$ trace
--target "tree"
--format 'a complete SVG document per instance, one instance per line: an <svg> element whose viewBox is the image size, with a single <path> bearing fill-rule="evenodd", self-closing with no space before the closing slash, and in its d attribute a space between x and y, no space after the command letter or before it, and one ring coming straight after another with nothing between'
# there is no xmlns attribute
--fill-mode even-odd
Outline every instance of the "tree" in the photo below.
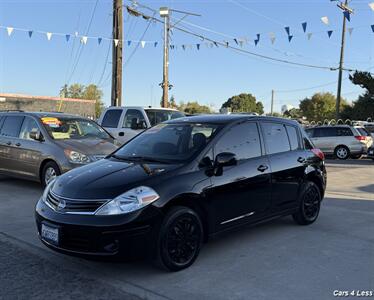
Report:
<svg viewBox="0 0 374 300"><path fill-rule="evenodd" d="M193 102L187 102L187 104L183 103L185 102L180 102L180 104L178 107L179 110L188 114L207 114L211 113L211 111L209 107L205 105L201 105L197 102L195 101L191 101Z"/></svg>
<svg viewBox="0 0 374 300"><path fill-rule="evenodd" d="M169 102L169 107L172 108L177 109L178 107L176 102L175 99L174 95L172 95Z"/></svg>
<svg viewBox="0 0 374 300"><path fill-rule="evenodd" d="M335 117L335 112L336 98L333 94L329 93L316 93L310 98L306 98L300 101L299 107L302 114L304 116L310 121L319 121L323 122L326 119L331 119ZM341 110L344 110L344 107L347 106L347 102L342 98L341 105Z"/></svg>
<svg viewBox="0 0 374 300"><path fill-rule="evenodd" d="M262 103L261 102L257 102L255 97L251 94L242 93L242 94L234 96L230 98L224 103L222 104L222 108L230 108L232 112L254 112L259 114L263 114L264 112L264 108Z"/></svg>
<svg viewBox="0 0 374 300"><path fill-rule="evenodd" d="M284 112L284 116L294 119L297 119L302 117L301 110L296 108L291 108L291 109Z"/></svg>
<svg viewBox="0 0 374 300"><path fill-rule="evenodd" d="M60 90L60 97L67 98L84 99L91 100L95 100L95 111L96 117L99 117L104 107L104 103L102 101L103 93L96 85L92 84L86 86L76 83L69 86L66 83Z"/></svg>
<svg viewBox="0 0 374 300"><path fill-rule="evenodd" d="M360 72L356 71L353 75L350 76L350 80L355 84L358 85L366 90L364 94L359 96L359 98L354 102L352 107L347 109L343 111L343 114L348 115L350 119L365 120L370 117L373 118L374 116L374 78L370 73L366 72Z"/></svg>

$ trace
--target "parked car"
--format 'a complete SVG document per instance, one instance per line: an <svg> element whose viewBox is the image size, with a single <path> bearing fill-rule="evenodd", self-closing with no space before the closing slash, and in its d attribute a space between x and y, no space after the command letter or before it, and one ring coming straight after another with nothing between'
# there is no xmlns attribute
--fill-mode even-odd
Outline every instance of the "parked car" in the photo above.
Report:
<svg viewBox="0 0 374 300"><path fill-rule="evenodd" d="M373 139L374 139L374 123L368 123L363 125L368 132L369 132Z"/></svg>
<svg viewBox="0 0 374 300"><path fill-rule="evenodd" d="M366 154L368 150L373 144L373 138L366 128L367 127L361 126L354 126L354 127L359 134L362 138L361 137L361 142L365 144L366 148Z"/></svg>
<svg viewBox="0 0 374 300"><path fill-rule="evenodd" d="M362 136L356 129L351 126L345 125L338 125L336 126L319 126L305 129L307 133L316 147L320 149L327 155L335 155L339 159L346 159L351 156L354 158L361 157L362 154L366 153L368 148L366 140L367 138L366 136Z"/></svg>
<svg viewBox="0 0 374 300"><path fill-rule="evenodd" d="M95 161L99 160L116 150L118 147L113 137L93 121L82 117L58 113L10 111L6 112L0 112L0 174L23 178L38 181L44 186L57 176L79 166Z"/></svg>
<svg viewBox="0 0 374 300"><path fill-rule="evenodd" d="M48 185L36 206L36 222L39 235L43 243L54 250L72 254L109 256L124 253L149 251L157 263L169 270L176 271L190 266L197 257L203 242L220 233L249 224L253 225L290 214L298 224L305 225L315 222L318 216L326 185L326 173L323 153L314 146L297 122L280 118L238 115L211 115L181 118L156 125L137 136L111 155L102 160L60 176Z"/></svg>
<svg viewBox="0 0 374 300"><path fill-rule="evenodd" d="M177 118L184 117L184 114L174 109L165 108L139 107L110 107L103 111L97 122L122 143L125 143L146 129L162 122Z"/></svg>

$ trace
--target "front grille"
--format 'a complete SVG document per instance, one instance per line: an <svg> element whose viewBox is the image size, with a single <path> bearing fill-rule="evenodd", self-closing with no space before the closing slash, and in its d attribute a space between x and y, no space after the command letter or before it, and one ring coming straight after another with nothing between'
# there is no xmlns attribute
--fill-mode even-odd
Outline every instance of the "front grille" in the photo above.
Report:
<svg viewBox="0 0 374 300"><path fill-rule="evenodd" d="M106 200L72 199L61 197L56 195L51 192L49 192L47 196L47 202L54 210L62 213L79 214L91 214L95 213L97 209L103 205L107 200Z"/></svg>

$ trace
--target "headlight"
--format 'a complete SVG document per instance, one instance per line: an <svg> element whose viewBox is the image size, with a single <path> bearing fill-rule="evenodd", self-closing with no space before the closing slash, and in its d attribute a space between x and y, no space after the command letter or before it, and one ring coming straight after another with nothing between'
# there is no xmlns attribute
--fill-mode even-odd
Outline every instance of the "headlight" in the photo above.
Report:
<svg viewBox="0 0 374 300"><path fill-rule="evenodd" d="M63 151L65 152L65 154L69 160L69 161L73 163L86 164L90 162L90 158L86 155L79 152L67 149Z"/></svg>
<svg viewBox="0 0 374 300"><path fill-rule="evenodd" d="M96 215L115 215L129 213L140 209L146 206L159 199L159 195L151 188L145 186L142 186L132 189L110 201L100 208L96 213Z"/></svg>
<svg viewBox="0 0 374 300"><path fill-rule="evenodd" d="M41 198L43 202L46 202L47 197L49 192L53 186L54 182L55 184L56 178L55 178L51 180L46 187L42 195L42 198Z"/></svg>

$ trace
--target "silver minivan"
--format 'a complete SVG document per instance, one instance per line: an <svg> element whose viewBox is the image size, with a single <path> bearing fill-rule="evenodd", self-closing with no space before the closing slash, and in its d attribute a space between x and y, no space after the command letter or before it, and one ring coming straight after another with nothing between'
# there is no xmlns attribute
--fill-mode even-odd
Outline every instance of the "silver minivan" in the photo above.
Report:
<svg viewBox="0 0 374 300"><path fill-rule="evenodd" d="M72 169L100 159L113 152L118 148L117 143L113 137L93 121L82 117L58 113L29 112L15 111L0 112L0 174L38 181L44 186L55 177Z"/></svg>
<svg viewBox="0 0 374 300"><path fill-rule="evenodd" d="M368 145L366 141L366 137L362 136L354 127L346 125L338 125L336 126L319 126L311 128L307 128L306 131L309 136L312 140L316 147L320 149L327 155L335 155L339 159L346 159L350 157L354 158L358 158L362 155L366 153L368 149Z"/></svg>

